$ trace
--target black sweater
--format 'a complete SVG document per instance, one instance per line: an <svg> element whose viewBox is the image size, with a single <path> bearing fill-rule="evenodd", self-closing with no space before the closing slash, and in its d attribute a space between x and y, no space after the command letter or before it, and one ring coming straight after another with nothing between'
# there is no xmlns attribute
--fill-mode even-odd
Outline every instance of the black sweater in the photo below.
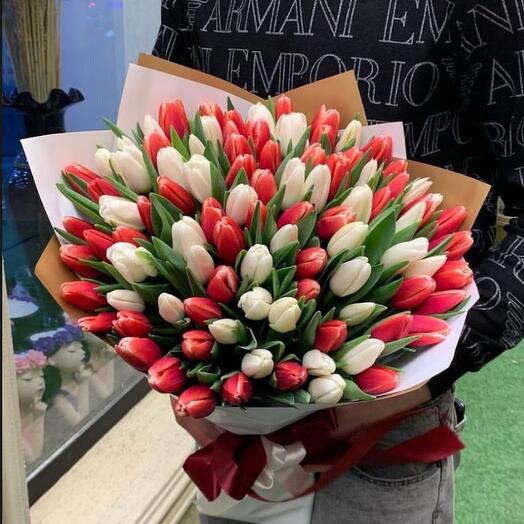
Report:
<svg viewBox="0 0 524 524"><path fill-rule="evenodd" d="M162 0L162 23L153 54L223 78L265 98L352 68L355 72L370 123L402 120L405 124L408 157L448 168L488 182L494 187L473 229L475 244L468 257L475 271L481 298L468 316L460 347L450 368L430 382L433 395L442 392L467 371L475 371L523 338L524 326L524 0L310 0ZM494 247L496 208L499 195L505 203L505 214L516 218L506 228L507 236L499 246Z"/></svg>

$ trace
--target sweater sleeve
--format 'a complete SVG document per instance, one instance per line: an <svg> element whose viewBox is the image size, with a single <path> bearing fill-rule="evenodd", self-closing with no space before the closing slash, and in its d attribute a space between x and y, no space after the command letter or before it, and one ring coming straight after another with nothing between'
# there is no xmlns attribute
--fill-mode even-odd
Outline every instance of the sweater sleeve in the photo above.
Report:
<svg viewBox="0 0 524 524"><path fill-rule="evenodd" d="M504 202L504 214L513 218L505 229L507 234L502 243L492 248L476 267L475 279L481 298L469 312L464 330L452 364L447 370L431 380L429 386L434 396L445 391L456 380L468 371L476 371L507 349L514 347L524 337L524 46L523 33L510 13L495 13L478 2L464 2L461 20L456 24L459 29L457 60L457 68L460 80L464 113L474 132L490 152L492 163L492 203L498 195ZM476 232L481 236L489 233L484 230Z"/></svg>

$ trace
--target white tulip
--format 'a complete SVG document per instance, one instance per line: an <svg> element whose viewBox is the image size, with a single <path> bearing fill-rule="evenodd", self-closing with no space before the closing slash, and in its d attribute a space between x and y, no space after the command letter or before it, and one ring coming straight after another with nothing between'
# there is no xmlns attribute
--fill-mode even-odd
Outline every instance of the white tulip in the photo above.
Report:
<svg viewBox="0 0 524 524"><path fill-rule="evenodd" d="M189 249L186 260L187 266L192 272L201 284L206 284L215 268L213 259L206 249L201 245L197 244L191 246Z"/></svg>
<svg viewBox="0 0 524 524"><path fill-rule="evenodd" d="M254 122L258 120L265 120L268 124L271 134L275 134L275 123L272 115L268 108L262 103L258 102L250 107L248 110L247 121L252 121Z"/></svg>
<svg viewBox="0 0 524 524"><path fill-rule="evenodd" d="M270 327L274 330L280 333L286 333L294 330L301 315L301 310L296 299L291 297L285 297L277 300L271 304L268 317Z"/></svg>
<svg viewBox="0 0 524 524"><path fill-rule="evenodd" d="M276 137L280 145L281 151L283 155L287 154L288 147L291 142L292 147L296 146L307 128L307 121L306 117L303 113L293 112L291 113L281 115L277 122L275 130Z"/></svg>
<svg viewBox="0 0 524 524"><path fill-rule="evenodd" d="M383 341L378 339L371 338L362 342L347 352L342 358L338 364L338 367L348 374L355 375L364 371L373 365L384 349L385 345Z"/></svg>
<svg viewBox="0 0 524 524"><path fill-rule="evenodd" d="M128 137L124 135L122 136L117 138L116 141L116 149L121 151L128 147L132 148L136 148L136 144Z"/></svg>
<svg viewBox="0 0 524 524"><path fill-rule="evenodd" d="M267 247L261 244L255 244L248 250L241 263L240 271L242 278L251 281L256 281L261 284L270 276L273 265L273 259Z"/></svg>
<svg viewBox="0 0 524 524"><path fill-rule="evenodd" d="M188 216L183 216L182 219L174 223L172 227L172 235L173 249L177 254L181 256L186 260L188 256L191 247L195 245L204 246L206 239L202 229L198 223L192 218Z"/></svg>
<svg viewBox="0 0 524 524"><path fill-rule="evenodd" d="M216 341L222 344L236 344L245 336L245 329L239 321L227 318L224 318L213 321L208 327L210 332Z"/></svg>
<svg viewBox="0 0 524 524"><path fill-rule="evenodd" d="M367 162L364 166L358 179L355 185L360 186L366 185L372 176L377 172L378 164L376 159L372 159Z"/></svg>
<svg viewBox="0 0 524 524"><path fill-rule="evenodd" d="M271 304L273 300L271 293L264 288L256 286L253 289L243 294L240 298L238 305L244 312L246 318L252 320L262 320L267 318Z"/></svg>
<svg viewBox="0 0 524 524"><path fill-rule="evenodd" d="M350 304L341 309L339 313L339 318L344 321L350 326L358 325L363 322L374 312L376 304L372 302L363 302L359 303Z"/></svg>
<svg viewBox="0 0 524 524"><path fill-rule="evenodd" d="M383 254L381 261L384 270L388 269L402 262L414 262L422 259L427 255L429 242L427 238L420 237L410 241L402 242L391 247Z"/></svg>
<svg viewBox="0 0 524 524"><path fill-rule="evenodd" d="M406 194L403 198L403 202L404 206L408 205L423 195L428 191L432 184L429 178L425 177L426 178L420 178L415 180L408 186Z"/></svg>
<svg viewBox="0 0 524 524"><path fill-rule="evenodd" d="M307 193L312 186L313 188L312 194L309 200L314 205L316 210L318 211L323 209L327 202L331 181L331 174L328 166L321 164L314 167L306 179L303 188L303 194Z"/></svg>
<svg viewBox="0 0 524 524"><path fill-rule="evenodd" d="M185 311L183 303L179 298L171 294L164 292L159 295L158 300L158 307L159 315L167 322L173 324L183 319L185 315Z"/></svg>
<svg viewBox="0 0 524 524"><path fill-rule="evenodd" d="M184 165L184 176L191 193L201 203L208 197L212 196L212 192L210 162L203 156L199 154L194 154Z"/></svg>
<svg viewBox="0 0 524 524"><path fill-rule="evenodd" d="M329 282L329 287L334 294L340 297L344 297L352 294L358 291L367 281L371 274L371 266L368 262L367 257L360 256L347 262L343 263L336 269Z"/></svg>
<svg viewBox="0 0 524 524"><path fill-rule="evenodd" d="M111 168L110 161L112 155L110 151L105 148L98 148L95 154L94 161L96 170L100 176L104 177L108 177L113 176L113 172Z"/></svg>
<svg viewBox="0 0 524 524"><path fill-rule="evenodd" d="M368 233L368 225L361 222L351 222L341 227L331 238L327 247L328 254L332 257L342 250L344 249L351 250L362 245L364 242Z"/></svg>
<svg viewBox="0 0 524 524"><path fill-rule="evenodd" d="M342 398L346 384L344 379L338 374L332 374L332 375L315 378L310 383L308 387L308 391L311 397L311 401L315 403L330 404L336 404Z"/></svg>
<svg viewBox="0 0 524 524"><path fill-rule="evenodd" d="M340 138L336 145L336 152L340 152L352 139L355 139L355 146L359 147L359 142L362 126L361 121L355 119L349 122L349 123L342 133Z"/></svg>
<svg viewBox="0 0 524 524"><path fill-rule="evenodd" d="M233 188L229 194L226 205L226 214L234 220L240 227L245 225L250 207L256 205L258 199L258 195L254 189L250 186L245 184L239 184Z"/></svg>
<svg viewBox="0 0 524 524"><path fill-rule="evenodd" d="M356 220L366 223L368 223L371 215L372 206L373 192L368 185L363 185L361 186L357 186L352 189L350 193L342 203L342 205L349 206L356 214Z"/></svg>
<svg viewBox="0 0 524 524"><path fill-rule="evenodd" d="M164 131L163 130L153 116L149 114L147 114L144 118L143 128L143 132L145 136L147 136L154 132L158 132L164 135Z"/></svg>
<svg viewBox="0 0 524 524"><path fill-rule="evenodd" d="M111 291L106 294L106 299L109 305L119 311L128 311L143 312L145 309L145 305L144 301L139 294L134 291L130 290L119 289L117 290Z"/></svg>
<svg viewBox="0 0 524 524"><path fill-rule="evenodd" d="M112 154L111 158L115 171L123 178L126 185L132 190L140 194L148 193L152 187L151 180L144 162L142 155L136 147L127 146L121 151L117 151ZM137 150L140 154L140 156L137 155Z"/></svg>
<svg viewBox="0 0 524 524"><path fill-rule="evenodd" d="M425 213L426 205L424 201L420 201L422 202L417 203L401 216L397 220L395 224L395 232L398 232L416 223L420 223Z"/></svg>
<svg viewBox="0 0 524 524"><path fill-rule="evenodd" d="M145 227L140 217L136 203L125 198L106 195L102 195L99 200L99 213L103 220L112 226L117 226L121 225L140 230L143 230Z"/></svg>
<svg viewBox="0 0 524 524"><path fill-rule="evenodd" d="M246 353L242 359L241 366L241 371L247 376L256 379L260 379L268 376L272 373L274 366L273 356L271 352L265 349L255 349L247 353Z"/></svg>
<svg viewBox="0 0 524 524"><path fill-rule="evenodd" d="M325 376L333 374L336 370L336 366L335 362L328 354L324 353L317 349L313 349L305 353L302 360L302 365L308 372L308 376Z"/></svg>
<svg viewBox="0 0 524 524"><path fill-rule="evenodd" d="M297 202L301 201L304 195L305 171L305 164L298 158L292 158L288 162L283 171L280 181L279 187L285 186L285 191L282 203L282 206L285 210Z"/></svg>
<svg viewBox="0 0 524 524"><path fill-rule="evenodd" d="M125 242L117 242L109 247L106 252L107 257L113 266L128 283L138 283L143 281L149 276L157 276L157 271L155 266L144 257L137 256L138 248L133 244Z"/></svg>
<svg viewBox="0 0 524 524"><path fill-rule="evenodd" d="M202 115L201 120L203 129L206 140L210 141L213 146L216 147L217 142L223 143L223 137L221 129L218 121L215 116L209 115Z"/></svg>
<svg viewBox="0 0 524 524"><path fill-rule="evenodd" d="M203 154L205 150L205 146L202 142L196 135L192 134L190 134L188 142L190 155L192 156L197 155L203 155Z"/></svg>
<svg viewBox="0 0 524 524"><path fill-rule="evenodd" d="M270 249L271 253L275 253L278 250L298 240L298 226L295 224L286 224L275 233L272 238L270 242Z"/></svg>
<svg viewBox="0 0 524 524"><path fill-rule="evenodd" d="M437 255L412 262L406 267L402 273L405 278L411 277L424 276L432 276L443 266L447 259L446 255Z"/></svg>
<svg viewBox="0 0 524 524"><path fill-rule="evenodd" d="M158 172L160 176L164 176L174 181L185 189L189 189L184 172L184 162L181 154L173 147L167 147L160 149L157 155L157 162Z"/></svg>

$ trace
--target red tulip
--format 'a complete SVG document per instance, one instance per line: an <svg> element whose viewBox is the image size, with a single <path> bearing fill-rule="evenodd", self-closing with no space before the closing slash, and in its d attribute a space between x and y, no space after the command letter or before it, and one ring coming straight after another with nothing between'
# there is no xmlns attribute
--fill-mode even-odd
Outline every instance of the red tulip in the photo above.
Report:
<svg viewBox="0 0 524 524"><path fill-rule="evenodd" d="M326 109L326 106L322 104L313 118L311 123L312 133L310 139L311 142L318 142L323 134L326 133L330 141L332 150L334 150L336 143L336 139L340 124L340 113L335 109Z"/></svg>
<svg viewBox="0 0 524 524"><path fill-rule="evenodd" d="M262 201L254 202L251 203L246 216L246 227L251 227L251 224L257 204L259 205L259 209L260 223L262 228L264 227L267 216L267 208Z"/></svg>
<svg viewBox="0 0 524 524"><path fill-rule="evenodd" d="M256 161L252 154L246 154L237 156L232 163L228 172L226 176L225 183L227 188L229 189L235 180L237 176L239 171L243 168L246 174L248 181L251 182L251 177L256 168Z"/></svg>
<svg viewBox="0 0 524 524"><path fill-rule="evenodd" d="M245 136L246 132L245 125L241 115L237 110L229 110L224 114L226 125L228 121L232 121L235 125L241 135Z"/></svg>
<svg viewBox="0 0 524 524"><path fill-rule="evenodd" d="M399 378L399 373L393 369L378 365L374 365L354 377L356 383L361 390L370 395L376 395L384 393L393 389L397 386Z"/></svg>
<svg viewBox="0 0 524 524"><path fill-rule="evenodd" d="M325 353L329 353L338 349L346 340L348 333L347 326L345 322L341 320L331 320L325 322L318 327L315 337L314 343L314 347Z"/></svg>
<svg viewBox="0 0 524 524"><path fill-rule="evenodd" d="M344 178L352 169L352 161L342 153L336 153L329 156L327 162L331 175L331 184L328 198L330 200L334 198ZM346 190L349 186L345 186Z"/></svg>
<svg viewBox="0 0 524 524"><path fill-rule="evenodd" d="M60 247L59 252L60 260L81 277L90 278L96 278L100 276L100 274L97 270L90 267L81 262L81 259L94 259L94 254L90 247L85 245L78 245L68 244Z"/></svg>
<svg viewBox="0 0 524 524"><path fill-rule="evenodd" d="M155 130L144 137L143 144L144 149L148 155L156 169L157 166L157 156L160 149L167 147L171 145L170 141L164 133L159 131L160 130Z"/></svg>
<svg viewBox="0 0 524 524"><path fill-rule="evenodd" d="M466 207L462 206L456 206L445 209L436 220L437 227L432 238L438 238L457 231L464 221L467 215Z"/></svg>
<svg viewBox="0 0 524 524"><path fill-rule="evenodd" d="M277 221L277 225L279 229L288 224L296 224L302 219L309 214L314 211L314 206L310 202L302 201L294 204L283 212Z"/></svg>
<svg viewBox="0 0 524 524"><path fill-rule="evenodd" d="M355 220L356 215L349 206L340 205L331 208L325 211L320 217L317 223L317 235L323 240L328 240L343 226Z"/></svg>
<svg viewBox="0 0 524 524"><path fill-rule="evenodd" d="M88 311L94 311L99 308L107 305L106 297L95 290L100 285L93 282L85 281L71 281L62 283L60 287L61 294L65 301L81 309Z"/></svg>
<svg viewBox="0 0 524 524"><path fill-rule="evenodd" d="M214 116L217 120L221 128L224 126L225 120L224 114L221 108L218 104L214 103L207 103L199 105L199 109L200 115Z"/></svg>
<svg viewBox="0 0 524 524"><path fill-rule="evenodd" d="M287 360L289 361L280 362L275 365L274 377L277 389L283 391L297 390L304 384L308 377L307 370L302 365L297 362Z"/></svg>
<svg viewBox="0 0 524 524"><path fill-rule="evenodd" d="M421 202L424 202L424 213L418 228L419 230L423 227L429 222L442 200L442 196L432 193L428 193L430 194L425 194L416 199L402 209L401 216L408 212L410 209Z"/></svg>
<svg viewBox="0 0 524 524"><path fill-rule="evenodd" d="M216 224L225 214L225 213L220 203L214 197L209 197L203 202L200 219L200 224L208 241L211 242L213 239L213 231Z"/></svg>
<svg viewBox="0 0 524 524"><path fill-rule="evenodd" d="M386 178L392 175L396 175L403 172L407 171L408 164L407 160L399 159L390 162L384 170L382 175Z"/></svg>
<svg viewBox="0 0 524 524"><path fill-rule="evenodd" d="M210 387L202 384L195 384L182 392L178 398L174 408L177 416L181 417L190 416L194 418L203 418L208 416L214 411L216 404L214 394Z"/></svg>
<svg viewBox="0 0 524 524"><path fill-rule="evenodd" d="M325 164L327 160L327 156L325 151L319 143L312 143L304 152L302 155L301 160L306 165L310 163L311 167L315 167L321 164Z"/></svg>
<svg viewBox="0 0 524 524"><path fill-rule="evenodd" d="M392 298L391 301L391 305L397 309L411 309L419 305L435 290L436 284L432 277L426 276L417 276L404 279L398 290Z"/></svg>
<svg viewBox="0 0 524 524"><path fill-rule="evenodd" d="M249 154L253 153L246 138L244 135L233 133L228 136L225 141L224 145L224 149L227 156L230 162L233 162L236 157L240 155Z"/></svg>
<svg viewBox="0 0 524 524"><path fill-rule="evenodd" d="M115 347L116 351L121 358L136 369L143 372L147 372L150 367L162 357L162 352L159 346L152 340L148 338L132 337L126 337L121 339Z"/></svg>
<svg viewBox="0 0 524 524"><path fill-rule="evenodd" d="M146 196L140 195L138 198L136 203L140 217L148 232L148 233L152 234L154 233L152 223L152 205L150 201Z"/></svg>
<svg viewBox="0 0 524 524"><path fill-rule="evenodd" d="M209 332L202 330L191 330L183 333L181 347L183 353L188 359L206 362L211 360L211 352L215 342L213 337Z"/></svg>
<svg viewBox="0 0 524 524"><path fill-rule="evenodd" d="M151 332L151 324L148 318L144 313L132 311L117 311L117 318L113 323L113 327L118 334L122 337L145 337Z"/></svg>
<svg viewBox="0 0 524 524"><path fill-rule="evenodd" d="M239 284L239 280L235 271L232 267L224 265L219 265L212 273L207 284L207 293L209 297L217 302L229 303L235 299Z"/></svg>
<svg viewBox="0 0 524 524"><path fill-rule="evenodd" d="M370 219L371 220L377 216L386 206L391 199L391 190L388 186L384 186L378 190L373 194L372 209Z"/></svg>
<svg viewBox="0 0 524 524"><path fill-rule="evenodd" d="M223 140L224 144L225 142L230 135L239 134L241 134L235 123L233 121L229 120L230 121L225 121L224 125L222 129Z"/></svg>
<svg viewBox="0 0 524 524"><path fill-rule="evenodd" d="M297 289L296 298L299 299L302 297L307 301L315 299L319 296L321 288L319 283L315 280L306 278L298 281L297 284Z"/></svg>
<svg viewBox="0 0 524 524"><path fill-rule="evenodd" d="M292 106L292 101L288 96L284 95L280 95L277 100L275 107L275 115L277 120L284 114L288 114L293 111Z"/></svg>
<svg viewBox="0 0 524 524"><path fill-rule="evenodd" d="M432 276L436 283L436 290L439 291L462 288L468 284L473 280L473 272L466 261L463 258L458 260L449 260Z"/></svg>
<svg viewBox="0 0 524 524"><path fill-rule="evenodd" d="M269 124L264 120L261 119L253 121L249 121L246 126L246 130L248 138L252 140L257 157L259 157L261 151L263 147L270 138L270 133Z"/></svg>
<svg viewBox="0 0 524 524"><path fill-rule="evenodd" d="M276 181L271 171L267 169L256 169L252 175L250 183L257 193L258 196L263 203L267 204L276 193L278 191Z"/></svg>
<svg viewBox="0 0 524 524"><path fill-rule="evenodd" d="M176 394L181 391L186 381L186 376L184 371L181 366L181 362L178 358L171 356L164 356L157 360L148 370L148 382L151 388L162 393L167 393Z"/></svg>
<svg viewBox="0 0 524 524"><path fill-rule="evenodd" d="M449 290L434 292L414 311L418 314L429 315L446 313L457 306L468 297L466 291L458 289L453 290Z"/></svg>
<svg viewBox="0 0 524 524"><path fill-rule="evenodd" d="M189 129L189 123L184 108L183 102L179 99L175 99L167 102L164 102L160 105L158 121L166 136L170 136L172 126L175 130L177 132L178 136L182 138Z"/></svg>
<svg viewBox="0 0 524 524"><path fill-rule="evenodd" d="M251 398L253 391L253 386L248 377L243 372L239 372L223 381L221 391L221 395L224 401L229 405L238 406L247 402Z"/></svg>
<svg viewBox="0 0 524 524"><path fill-rule="evenodd" d="M384 187L388 187L390 190L392 199L397 198L404 190L406 186L409 181L409 175L407 172L403 172L394 176L394 178Z"/></svg>
<svg viewBox="0 0 524 524"><path fill-rule="evenodd" d="M213 241L217 249L218 256L224 261L229 264L234 263L237 256L244 246L244 238L242 230L234 220L230 217L224 216L216 223L213 232Z"/></svg>
<svg viewBox="0 0 524 524"><path fill-rule="evenodd" d="M69 233L75 236L80 239L84 239L84 233L85 231L93 228L93 224L85 220L76 217L70 216L66 216L63 220L63 225L65 230Z"/></svg>
<svg viewBox="0 0 524 524"><path fill-rule="evenodd" d="M362 152L369 152L369 159L373 158L377 160L377 162L383 162L387 163L391 160L393 143L392 142L392 137L389 135L377 135L361 148Z"/></svg>
<svg viewBox="0 0 524 524"><path fill-rule="evenodd" d="M98 202L101 196L105 195L116 196L121 196L120 192L114 188L112 184L108 181L102 178L97 178L88 183L88 187L87 188L89 195L93 201Z"/></svg>
<svg viewBox="0 0 524 524"><path fill-rule="evenodd" d="M258 167L262 169L269 169L273 174L277 169L282 161L282 157L280 148L279 144L272 140L268 140L262 149L259 156L258 161Z"/></svg>
<svg viewBox="0 0 524 524"><path fill-rule="evenodd" d="M447 255L448 260L453 260L461 258L470 248L473 244L474 241L470 231L459 231L452 234L452 239L446 248L445 254ZM429 244L429 249L432 249L443 241L446 237L438 237L431 240Z"/></svg>
<svg viewBox="0 0 524 524"><path fill-rule="evenodd" d="M88 331L94 334L103 335L108 333L112 330L113 322L116 318L117 314L113 312L101 312L96 315L83 317L78 320L78 324L84 331Z"/></svg>
<svg viewBox="0 0 524 524"><path fill-rule="evenodd" d="M70 175L73 175L88 184L92 181L100 178L99 175L87 168L79 164L70 164L64 168L63 172L65 177L72 189L79 193L83 194L82 188L78 185Z"/></svg>
<svg viewBox="0 0 524 524"><path fill-rule="evenodd" d="M205 325L206 320L221 318L222 314L220 308L216 302L208 298L202 297L191 297L184 300L184 308L187 315L195 324L201 325Z"/></svg>
<svg viewBox="0 0 524 524"><path fill-rule="evenodd" d="M386 318L375 325L371 331L371 337L380 339L385 343L398 340L407 336L408 331L411 319L411 315L407 312L402 312Z"/></svg>
<svg viewBox="0 0 524 524"><path fill-rule="evenodd" d="M195 203L190 193L180 185L166 176L161 176L157 179L159 187L159 193L177 207L185 215L193 215L195 208Z"/></svg>
<svg viewBox="0 0 524 524"><path fill-rule="evenodd" d="M312 128L310 139L311 143L320 143L323 135L327 135L326 136L331 146L331 151L335 148L337 136L338 129L326 124L321 124Z"/></svg>
<svg viewBox="0 0 524 524"><path fill-rule="evenodd" d="M411 347L424 347L442 342L446 337L449 331L449 326L444 320L430 316L414 314L412 317L409 328L408 335L411 336L419 336L419 338L408 345Z"/></svg>
<svg viewBox="0 0 524 524"><path fill-rule="evenodd" d="M341 155L350 161L351 165L351 169L353 168L363 155L363 154L359 148L355 146L354 146L350 148L345 150L346 151L341 152Z"/></svg>
<svg viewBox="0 0 524 524"><path fill-rule="evenodd" d="M106 252L108 248L112 246L115 242L111 236L98 230L94 229L89 229L84 232L84 237L89 246L98 259L109 262L106 256Z"/></svg>
<svg viewBox="0 0 524 524"><path fill-rule="evenodd" d="M326 250L319 247L311 247L300 250L297 255L295 263L297 267L295 277L298 280L306 278L314 278L323 270L327 263L328 257Z"/></svg>
<svg viewBox="0 0 524 524"><path fill-rule="evenodd" d="M112 239L116 242L125 242L130 243L138 247L139 245L136 240L138 239L147 241L149 239L142 232L126 226L117 226L115 230L112 234Z"/></svg>

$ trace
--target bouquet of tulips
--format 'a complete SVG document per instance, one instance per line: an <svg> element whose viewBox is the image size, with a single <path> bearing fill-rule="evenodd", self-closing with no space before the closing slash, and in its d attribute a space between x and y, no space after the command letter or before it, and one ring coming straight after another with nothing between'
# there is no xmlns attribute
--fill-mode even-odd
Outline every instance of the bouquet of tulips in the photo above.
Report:
<svg viewBox="0 0 524 524"><path fill-rule="evenodd" d="M392 158L392 136L379 135L361 144L362 123L355 119L341 126L339 111L321 105L310 123L304 114L294 111L290 98L281 95L277 100L252 105L244 116L229 102L227 108L203 100L196 113L188 115L180 98L161 103L156 121L150 114L128 136L116 124L107 123L116 136L115 151L102 147L93 152L95 171L78 164L64 165L59 191L73 203L80 216L66 216L57 232L66 243L60 249L60 258L80 279L61 284L63 300L91 314L78 320L83 329L108 338L125 361L147 375L152 389L177 396L176 411L180 416L207 417L219 406L277 406L326 405L373 398L396 389L406 354L415 354L446 339L449 329L446 319L461 313L469 297L464 289L472 280L472 272L462 257L472 243L470 231L458 231L467 214L463 205L441 210L442 194L432 193L429 178L410 178L407 160Z"/></svg>

